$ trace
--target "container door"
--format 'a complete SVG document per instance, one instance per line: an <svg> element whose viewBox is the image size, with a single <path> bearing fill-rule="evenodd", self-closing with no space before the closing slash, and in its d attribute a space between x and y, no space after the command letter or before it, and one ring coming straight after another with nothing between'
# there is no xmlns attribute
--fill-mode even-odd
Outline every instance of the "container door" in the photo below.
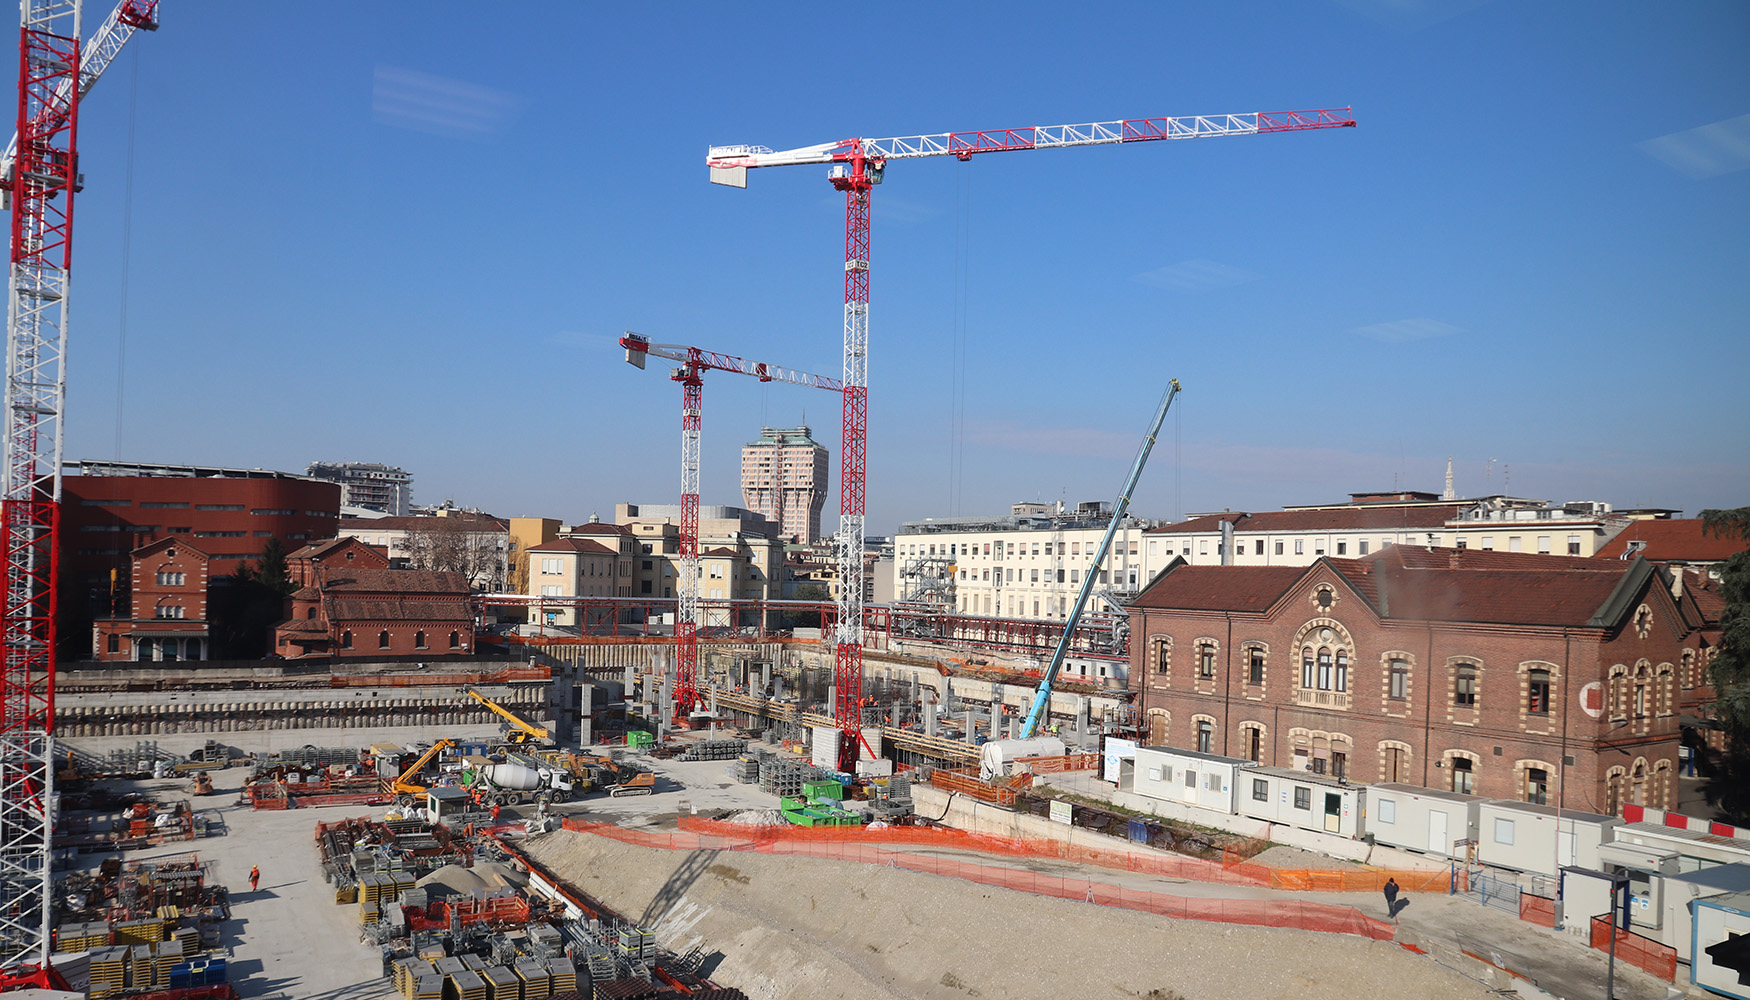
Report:
<svg viewBox="0 0 1750 1000"><path fill-rule="evenodd" d="M1326 793L1324 799L1325 803L1324 812L1324 829L1328 832L1336 833L1340 832L1341 809L1342 797L1340 793Z"/></svg>
<svg viewBox="0 0 1750 1000"><path fill-rule="evenodd" d="M1428 840L1427 849L1431 852L1450 857L1451 847L1448 837L1448 816L1444 811L1436 810L1430 810L1428 814Z"/></svg>

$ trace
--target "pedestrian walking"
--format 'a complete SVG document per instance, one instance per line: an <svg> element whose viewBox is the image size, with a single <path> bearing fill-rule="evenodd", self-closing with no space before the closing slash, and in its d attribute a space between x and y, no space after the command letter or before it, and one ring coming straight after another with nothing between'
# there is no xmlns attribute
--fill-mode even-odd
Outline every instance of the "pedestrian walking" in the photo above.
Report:
<svg viewBox="0 0 1750 1000"><path fill-rule="evenodd" d="M260 878L260 871L258 866L252 866L249 876L249 880L252 892L257 890Z"/></svg>
<svg viewBox="0 0 1750 1000"><path fill-rule="evenodd" d="M494 803L491 808L491 818L495 824L498 822L502 805Z"/></svg>
<svg viewBox="0 0 1750 1000"><path fill-rule="evenodd" d="M1396 915L1396 902L1400 889L1394 878L1388 878L1387 882L1382 889L1388 905L1388 914L1395 919Z"/></svg>

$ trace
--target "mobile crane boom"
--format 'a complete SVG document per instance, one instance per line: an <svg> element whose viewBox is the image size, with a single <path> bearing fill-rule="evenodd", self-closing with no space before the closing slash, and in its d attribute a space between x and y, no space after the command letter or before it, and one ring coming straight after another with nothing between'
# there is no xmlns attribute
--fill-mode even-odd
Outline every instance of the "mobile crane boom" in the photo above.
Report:
<svg viewBox="0 0 1750 1000"><path fill-rule="evenodd" d="M1172 379L1164 395L1117 499L1109 525L1084 576L1083 582L1054 651L1037 690L1020 734L1020 739L1030 739L1035 735L1041 721L1049 716L1049 706L1054 680L1063 663L1075 631L1116 533L1128 509L1133 494L1171 404L1180 390L1179 381Z"/></svg>
<svg viewBox="0 0 1750 1000"><path fill-rule="evenodd" d="M472 689L468 689L467 694L505 720L511 728L507 737L511 744L527 744L547 741L550 734L548 729L532 725L491 699Z"/></svg>

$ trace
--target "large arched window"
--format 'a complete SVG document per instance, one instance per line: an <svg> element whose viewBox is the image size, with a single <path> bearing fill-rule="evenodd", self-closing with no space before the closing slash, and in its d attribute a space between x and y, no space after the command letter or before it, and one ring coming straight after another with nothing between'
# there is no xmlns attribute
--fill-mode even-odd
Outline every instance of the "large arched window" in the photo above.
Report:
<svg viewBox="0 0 1750 1000"><path fill-rule="evenodd" d="M456 649L460 647L460 633L453 629L449 634L449 648Z"/></svg>
<svg viewBox="0 0 1750 1000"><path fill-rule="evenodd" d="M427 644L426 633L422 630L417 630L415 636L415 648L419 649L423 649L427 648Z"/></svg>
<svg viewBox="0 0 1750 1000"><path fill-rule="evenodd" d="M379 632L378 641L378 645L379 649L386 649L390 648L391 640L389 631L385 629Z"/></svg>
<svg viewBox="0 0 1750 1000"><path fill-rule="evenodd" d="M340 646L344 649L353 649L353 634L350 630L346 630L341 633Z"/></svg>

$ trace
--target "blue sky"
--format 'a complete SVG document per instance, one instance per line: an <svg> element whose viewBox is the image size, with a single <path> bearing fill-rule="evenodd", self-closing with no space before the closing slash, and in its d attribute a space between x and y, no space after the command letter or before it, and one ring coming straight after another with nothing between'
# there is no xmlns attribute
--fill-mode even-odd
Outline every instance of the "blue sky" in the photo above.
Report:
<svg viewBox="0 0 1750 1000"><path fill-rule="evenodd" d="M137 38L81 108L82 171L69 372L68 456L301 470L311 460L382 461L414 473L416 498L578 521L619 501L672 503L678 492L678 385L624 364L613 342L623 330L836 376L841 348L842 204L818 166L755 171L745 192L706 183L708 145L755 142L780 149L845 138L1158 116L1353 106L1356 129L896 162L874 197L869 442L869 532L926 516L1001 512L1018 499L1111 499L1169 377L1185 387L1133 504L1145 516L1326 501L1394 485L1438 491L1450 453L1461 495L1491 492L1697 509L1750 503L1750 452L1742 419L1750 309L1750 9L1739 3L1492 3L1397 0L1224 4L534 5L532 21L461 3L371 4L356 9L165 0L162 31ZM838 461L838 400L823 392L717 373L705 385L704 502L738 504L738 448L765 424L810 423ZM132 128L131 256L122 264Z"/></svg>

